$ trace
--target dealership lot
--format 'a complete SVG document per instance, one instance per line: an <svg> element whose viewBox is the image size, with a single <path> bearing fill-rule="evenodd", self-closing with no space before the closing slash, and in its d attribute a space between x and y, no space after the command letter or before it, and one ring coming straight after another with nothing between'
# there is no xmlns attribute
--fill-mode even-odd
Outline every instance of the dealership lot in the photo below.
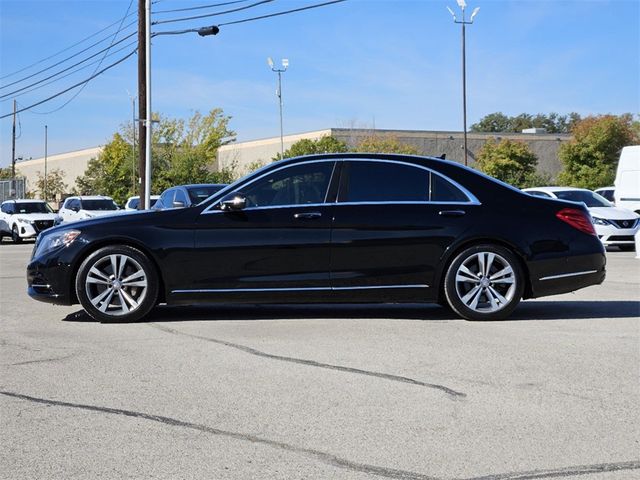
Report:
<svg viewBox="0 0 640 480"><path fill-rule="evenodd" d="M33 301L26 296L25 269L33 244L15 245L4 242L0 246L0 417L2 421L0 479L65 478L357 479L372 478L431 479L640 478L640 404L639 367L640 261L634 253L609 252L606 283L570 294L523 302L509 321L480 323L460 320L439 306L255 306L159 307L145 323L109 325L94 322L77 307L59 307Z"/></svg>

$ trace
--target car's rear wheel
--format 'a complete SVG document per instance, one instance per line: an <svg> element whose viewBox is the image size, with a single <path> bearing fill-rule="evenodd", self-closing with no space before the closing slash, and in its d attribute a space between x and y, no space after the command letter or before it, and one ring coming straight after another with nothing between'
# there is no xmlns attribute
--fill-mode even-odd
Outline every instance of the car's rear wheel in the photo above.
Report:
<svg viewBox="0 0 640 480"><path fill-rule="evenodd" d="M14 225L12 229L12 241L17 244L22 242L22 239L19 234L17 225Z"/></svg>
<svg viewBox="0 0 640 480"><path fill-rule="evenodd" d="M500 320L509 316L518 305L522 297L524 289L524 277L522 269L518 260L513 253L504 247L488 244L469 247L458 254L448 267L445 279L445 295L449 304L457 314L469 320Z"/></svg>
<svg viewBox="0 0 640 480"><path fill-rule="evenodd" d="M88 256L81 265L76 276L76 294L82 306L91 317L102 322L129 322L136 321L144 317L155 306L158 295L158 286L157 273L153 264L142 252L129 246L121 245L103 247Z"/></svg>

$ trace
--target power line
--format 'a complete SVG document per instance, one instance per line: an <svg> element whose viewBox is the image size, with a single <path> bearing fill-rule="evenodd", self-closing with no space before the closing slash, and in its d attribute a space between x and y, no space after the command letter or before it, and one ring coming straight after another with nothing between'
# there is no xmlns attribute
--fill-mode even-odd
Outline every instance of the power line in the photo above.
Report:
<svg viewBox="0 0 640 480"><path fill-rule="evenodd" d="M129 17L137 13L133 12L121 18L100 30L82 39L77 42L33 63L13 72L4 75L0 77L0 80L11 77L57 56L66 51L68 51L77 46L118 24ZM163 0L153 0L152 4L160 3ZM106 38L97 43L100 43L109 38L108 36ZM128 24L126 28L132 24Z"/></svg>
<svg viewBox="0 0 640 480"><path fill-rule="evenodd" d="M60 80L68 77L91 66L101 62L103 60L99 59L94 61L80 67L64 75L59 76L47 82L29 89L18 94L14 97L19 97L40 89L43 88ZM108 53L105 58L110 57L120 52L129 48L137 43L137 39L123 46L118 49Z"/></svg>
<svg viewBox="0 0 640 480"><path fill-rule="evenodd" d="M114 42L121 30L124 20L127 16L130 10L134 0L130 0L130 2L125 13L125 16L120 23L118 29L113 36L110 44L107 50L94 71L94 75L102 64L104 60L108 55L109 51L113 46ZM60 106L50 111L44 112L33 112L40 114L48 114L56 112L62 109L72 101L82 92L89 82L88 81L81 85L80 89L73 94L69 99Z"/></svg>
<svg viewBox="0 0 640 480"><path fill-rule="evenodd" d="M0 89L3 89L34 77L51 69L73 58L78 56L112 37L112 35L109 35L78 52L56 63L25 77L7 84L0 86ZM138 21L136 20L123 27L125 30ZM92 58L97 55L105 51L104 49L93 55L87 58ZM128 38L136 34L135 32L124 38ZM74 65L75 66L84 62L80 62Z"/></svg>
<svg viewBox="0 0 640 480"><path fill-rule="evenodd" d="M24 90L39 84L46 81L79 65L103 53L108 51L113 46L121 43L135 35L137 35L137 32L134 32L123 38L113 44L72 65L61 70L44 78L27 85L11 92L1 95L0 98L1 99L11 96Z"/></svg>
<svg viewBox="0 0 640 480"><path fill-rule="evenodd" d="M236 0L234 1L230 1L221 3L206 5L190 7L181 8L169 10L164 10L154 11L153 14L171 13L185 11L189 11L202 9L211 8L246 2L250 0Z"/></svg>
<svg viewBox="0 0 640 480"><path fill-rule="evenodd" d="M88 82L110 69L125 61L138 51L135 49L130 52L130 53L99 71L94 74L88 78L82 81L77 83L72 86L49 97L31 105L22 108L16 111L16 113L26 111L32 108L42 104L55 98L83 84ZM13 113L11 113L0 116L0 119L4 119L13 115Z"/></svg>
<svg viewBox="0 0 640 480"><path fill-rule="evenodd" d="M302 11L321 7L329 5L344 2L348 0L333 0L327 2L289 10L250 18L229 22L221 23L217 26L225 26L243 23L283 15Z"/></svg>
<svg viewBox="0 0 640 480"><path fill-rule="evenodd" d="M153 22L152 21L152 25L157 25L161 24L178 22L210 17L215 16L231 13L248 9L264 4L273 2L275 0L263 0L256 2L249 5L228 10L209 14L205 14L196 16L186 17L175 19L161 20Z"/></svg>

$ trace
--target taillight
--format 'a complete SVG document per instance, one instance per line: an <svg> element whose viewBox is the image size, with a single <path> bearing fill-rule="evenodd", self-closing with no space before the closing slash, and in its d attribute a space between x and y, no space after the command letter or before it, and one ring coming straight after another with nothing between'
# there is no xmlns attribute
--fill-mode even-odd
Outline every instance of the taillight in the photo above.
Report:
<svg viewBox="0 0 640 480"><path fill-rule="evenodd" d="M590 218L585 212L579 209L569 208L564 208L556 213L556 217L582 232L592 235L596 235L596 233Z"/></svg>

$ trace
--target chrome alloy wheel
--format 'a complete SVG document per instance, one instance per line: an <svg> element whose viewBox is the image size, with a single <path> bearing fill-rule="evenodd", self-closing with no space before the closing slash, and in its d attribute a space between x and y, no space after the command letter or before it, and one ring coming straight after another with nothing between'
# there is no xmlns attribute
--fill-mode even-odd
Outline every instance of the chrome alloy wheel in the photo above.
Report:
<svg viewBox="0 0 640 480"><path fill-rule="evenodd" d="M468 308L479 313L493 313L501 310L513 300L517 287L517 277L510 263L502 256L492 252L480 251L470 256L461 263L456 272L455 281L456 292L461 302Z"/></svg>
<svg viewBox="0 0 640 480"><path fill-rule="evenodd" d="M107 315L118 316L125 315L135 311L144 300L147 293L148 285L147 275L140 263L128 255L118 253L101 257L90 267L85 280L85 292L88 299L97 310Z"/></svg>

